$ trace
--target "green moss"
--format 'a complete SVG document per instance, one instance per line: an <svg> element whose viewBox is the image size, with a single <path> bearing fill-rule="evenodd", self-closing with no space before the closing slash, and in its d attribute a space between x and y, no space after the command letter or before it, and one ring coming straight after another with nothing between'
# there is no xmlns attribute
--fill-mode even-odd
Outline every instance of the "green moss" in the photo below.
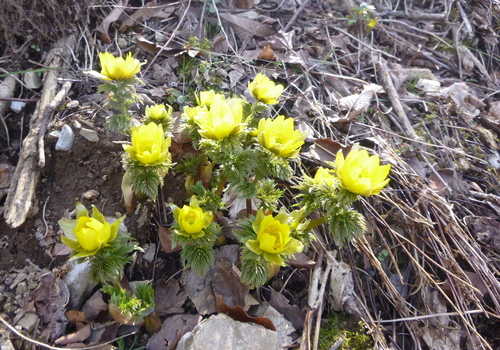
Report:
<svg viewBox="0 0 500 350"><path fill-rule="evenodd" d="M345 314L332 312L327 318L322 320L319 341L319 345L318 349L323 350L329 350L333 345L342 340L343 341L340 347L337 348L340 350L367 350L373 348L373 344L372 337L366 334L366 330L362 321L356 321L353 316Z"/></svg>

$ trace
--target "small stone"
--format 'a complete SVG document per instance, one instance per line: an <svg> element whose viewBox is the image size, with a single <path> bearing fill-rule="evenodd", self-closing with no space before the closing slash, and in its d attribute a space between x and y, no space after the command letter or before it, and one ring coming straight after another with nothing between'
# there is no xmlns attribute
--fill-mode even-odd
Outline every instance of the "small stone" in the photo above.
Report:
<svg viewBox="0 0 500 350"><path fill-rule="evenodd" d="M61 134L61 131L59 130L54 130L49 133L48 134L49 137L54 139L55 138L59 138Z"/></svg>
<svg viewBox="0 0 500 350"><path fill-rule="evenodd" d="M29 333L33 331L39 320L39 318L36 314L30 313L26 313L17 323L18 326L20 326Z"/></svg>
<svg viewBox="0 0 500 350"><path fill-rule="evenodd" d="M38 89L42 86L42 82L40 74L37 72L29 71L24 74L24 81L28 89Z"/></svg>
<svg viewBox="0 0 500 350"><path fill-rule="evenodd" d="M128 46L128 41L126 39L122 38L118 38L118 39L117 43L120 48L123 49L127 48Z"/></svg>
<svg viewBox="0 0 500 350"><path fill-rule="evenodd" d="M20 272L14 279L10 284L9 288L12 289L16 288L19 283L27 279L28 274L24 273L25 272Z"/></svg>
<svg viewBox="0 0 500 350"><path fill-rule="evenodd" d="M95 190L88 190L82 194L82 198L87 200L91 200L96 199L98 198L100 194L99 191Z"/></svg>
<svg viewBox="0 0 500 350"><path fill-rule="evenodd" d="M66 104L66 107L69 109L73 109L78 107L79 105L79 101L77 100L72 100Z"/></svg>
<svg viewBox="0 0 500 350"><path fill-rule="evenodd" d="M10 105L10 109L14 112L16 113L20 113L24 108L26 105L26 103L21 101L12 101Z"/></svg>
<svg viewBox="0 0 500 350"><path fill-rule="evenodd" d="M82 128L81 123L79 121L75 120L73 122L73 127L78 130Z"/></svg>
<svg viewBox="0 0 500 350"><path fill-rule="evenodd" d="M91 142L96 143L99 141L99 138L96 131L84 128L83 127L80 131L80 135L86 139Z"/></svg>
<svg viewBox="0 0 500 350"><path fill-rule="evenodd" d="M27 284L26 282L20 282L17 286L16 291L16 295L23 295L27 290L28 289Z"/></svg>
<svg viewBox="0 0 500 350"><path fill-rule="evenodd" d="M80 308L92 293L97 284L91 282L90 277L90 265L88 261L84 261L83 263L72 263L72 269L68 272L64 278L64 281L67 285L68 289L70 293L70 299L68 304L68 308L75 310L80 310Z"/></svg>
<svg viewBox="0 0 500 350"><path fill-rule="evenodd" d="M232 319L228 316L224 314L217 314L209 318L203 323L198 324L192 331L185 334L180 340L177 346L176 350L193 350L216 349L237 349L242 350L265 349L273 350L278 348L277 337L277 333L254 323L243 323Z"/></svg>
<svg viewBox="0 0 500 350"><path fill-rule="evenodd" d="M75 135L72 129L68 125L64 125L61 131L60 137L59 138L56 144L55 149L58 151L70 151L73 145L75 139Z"/></svg>
<svg viewBox="0 0 500 350"><path fill-rule="evenodd" d="M156 244L152 243L150 243L147 248L145 253L143 256L143 258L146 262L151 263L152 263L155 257L156 251Z"/></svg>

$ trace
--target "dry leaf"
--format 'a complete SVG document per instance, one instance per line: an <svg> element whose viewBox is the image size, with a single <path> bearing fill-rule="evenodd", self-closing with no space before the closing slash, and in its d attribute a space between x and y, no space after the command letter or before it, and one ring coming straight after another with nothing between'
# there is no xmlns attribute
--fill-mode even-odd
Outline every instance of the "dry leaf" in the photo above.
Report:
<svg viewBox="0 0 500 350"><path fill-rule="evenodd" d="M293 327L297 330L302 330L304 326L305 315L298 305L290 305L289 300L284 296L271 288L271 294L270 305L273 307L279 312L284 315L284 317L292 323Z"/></svg>
<svg viewBox="0 0 500 350"><path fill-rule="evenodd" d="M158 227L158 234L161 245L163 250L168 254L181 250L183 248L179 245L178 244L175 248L173 247L172 246L172 234L170 230L160 225Z"/></svg>
<svg viewBox="0 0 500 350"><path fill-rule="evenodd" d="M57 278L54 273L48 273L41 276L39 286L33 293L33 299L35 303L37 314L42 322L46 324L46 329L42 332L42 336L52 341L58 338L65 333L66 327L68 322L65 315L65 307L69 300L70 295L67 286L63 280Z"/></svg>
<svg viewBox="0 0 500 350"><path fill-rule="evenodd" d="M157 4L156 0L148 3L144 6L133 13L123 21L119 29L119 31L123 33L128 27L132 27L137 24L140 24L145 21L153 17L165 19L169 18L171 14L176 10L176 6L168 3L169 2L161 2Z"/></svg>
<svg viewBox="0 0 500 350"><path fill-rule="evenodd" d="M100 37L102 44L111 44L111 39L108 33L109 27L112 23L119 19L119 18L122 13L122 8L126 7L128 3L128 0L118 0L118 1L115 7L104 19L101 23L96 29L97 31L101 33Z"/></svg>
<svg viewBox="0 0 500 350"><path fill-rule="evenodd" d="M266 45L263 49L261 53L258 55L257 59L264 60L274 60L276 57L274 53L273 49L271 49L270 45Z"/></svg>
<svg viewBox="0 0 500 350"><path fill-rule="evenodd" d="M339 143L329 138L323 139L317 139L307 152L302 152L301 155L309 159L314 161L318 161L323 164L326 164L326 162L334 162L336 158L336 155L339 150L342 150L345 158L353 146L344 147Z"/></svg>
<svg viewBox="0 0 500 350"><path fill-rule="evenodd" d="M191 331L201 320L201 315L183 314L181 315L175 315L165 320L162 325L161 330L153 335L148 341L146 349L149 350L174 350L182 336L186 333Z"/></svg>
<svg viewBox="0 0 500 350"><path fill-rule="evenodd" d="M217 304L218 312L225 314L235 320L241 322L251 322L262 326L273 331L277 331L273 323L269 318L265 317L252 317L247 314L241 306L237 305L233 307L230 307L226 305L221 295L217 295Z"/></svg>
<svg viewBox="0 0 500 350"><path fill-rule="evenodd" d="M155 298L156 311L160 317L168 314L183 313L184 311L183 306L187 299L187 294L185 290L181 291L179 283L177 279L171 279L167 282L166 280L162 279L158 281L155 290Z"/></svg>
<svg viewBox="0 0 500 350"><path fill-rule="evenodd" d="M70 344L73 343L82 342L89 338L91 334L91 325L87 324L75 332L59 338L55 340L55 344L62 345Z"/></svg>
<svg viewBox="0 0 500 350"><path fill-rule="evenodd" d="M237 8L242 9L251 9L254 5L254 1L252 0L234 0L234 4Z"/></svg>
<svg viewBox="0 0 500 350"><path fill-rule="evenodd" d="M245 40L252 36L266 37L272 34L270 27L255 20L251 19L241 16L233 15L229 13L220 13L220 17L227 21L233 29L235 33L240 39Z"/></svg>
<svg viewBox="0 0 500 350"><path fill-rule="evenodd" d="M348 110L346 117L349 121L355 118L367 110L371 103L371 101L376 94L378 92L382 89L379 85L373 84L368 85L364 86L364 90L359 94L355 94L341 98L338 102L340 107Z"/></svg>
<svg viewBox="0 0 500 350"><path fill-rule="evenodd" d="M79 323L88 322L86 321L84 312L75 310L70 310L65 313L65 315L70 323L72 323L81 322Z"/></svg>
<svg viewBox="0 0 500 350"><path fill-rule="evenodd" d="M100 313L107 310L108 306L104 301L102 293L100 291L96 291L85 303L82 308L82 312L84 312L86 321L91 321L95 320Z"/></svg>
<svg viewBox="0 0 500 350"><path fill-rule="evenodd" d="M241 282L239 271L235 271L236 267L226 260L219 260L216 264L216 269L212 285L214 292L214 294L219 295L227 302L227 305L232 306L238 305L243 306L245 305L245 299L248 292L248 286Z"/></svg>

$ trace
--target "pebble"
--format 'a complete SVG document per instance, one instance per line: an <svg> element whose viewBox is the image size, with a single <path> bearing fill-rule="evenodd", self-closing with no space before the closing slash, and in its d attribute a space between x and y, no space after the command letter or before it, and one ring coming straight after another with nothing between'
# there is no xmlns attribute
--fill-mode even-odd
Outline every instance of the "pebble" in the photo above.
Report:
<svg viewBox="0 0 500 350"><path fill-rule="evenodd" d="M24 73L24 80L25 84L28 89L38 89L42 86L42 82L40 74L36 72L31 71Z"/></svg>
<svg viewBox="0 0 500 350"><path fill-rule="evenodd" d="M122 38L118 38L118 39L117 43L120 48L123 49L127 48L128 46L128 41L126 39Z"/></svg>
<svg viewBox="0 0 500 350"><path fill-rule="evenodd" d="M24 293L28 290L27 283L25 282L20 282L17 286L16 291L16 295L24 295Z"/></svg>
<svg viewBox="0 0 500 350"><path fill-rule="evenodd" d="M10 105L10 109L14 112L16 113L20 113L24 108L26 105L26 103L25 102L17 101L12 101Z"/></svg>
<svg viewBox="0 0 500 350"><path fill-rule="evenodd" d="M19 283L27 279L28 274L22 272L18 274L17 275L12 282L9 287L11 289L12 289L16 288Z"/></svg>
<svg viewBox="0 0 500 350"><path fill-rule="evenodd" d="M61 131L61 133L57 142L55 148L58 151L70 151L73 145L75 139L75 135L72 129L68 125L64 125Z"/></svg>
<svg viewBox="0 0 500 350"><path fill-rule="evenodd" d="M36 314L30 313L26 313L17 323L18 326L20 326L29 333L33 331L39 320L39 318Z"/></svg>
<svg viewBox="0 0 500 350"><path fill-rule="evenodd" d="M153 262L155 256L156 250L156 244L152 243L150 243L146 250L145 255L144 253L143 258L146 262L150 263Z"/></svg>
<svg viewBox="0 0 500 350"><path fill-rule="evenodd" d="M96 143L99 141L99 138L96 131L84 128L81 128L80 133L80 135L86 139L91 142Z"/></svg>
<svg viewBox="0 0 500 350"><path fill-rule="evenodd" d="M82 194L82 198L88 200L92 200L98 198L100 194L100 192L96 190L88 190Z"/></svg>

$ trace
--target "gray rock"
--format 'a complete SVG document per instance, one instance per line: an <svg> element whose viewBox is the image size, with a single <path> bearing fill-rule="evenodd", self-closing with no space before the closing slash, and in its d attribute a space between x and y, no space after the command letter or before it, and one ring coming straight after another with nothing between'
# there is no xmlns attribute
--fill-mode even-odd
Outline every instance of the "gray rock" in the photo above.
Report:
<svg viewBox="0 0 500 350"><path fill-rule="evenodd" d="M25 282L20 282L17 286L16 291L16 295L22 295L28 290L27 283Z"/></svg>
<svg viewBox="0 0 500 350"><path fill-rule="evenodd" d="M82 128L81 127L80 134L80 135L86 139L91 142L96 143L99 141L99 138L96 131L90 129Z"/></svg>
<svg viewBox="0 0 500 350"><path fill-rule="evenodd" d="M143 258L146 262L151 263L152 263L155 257L156 251L156 244L152 243L151 242L145 250L145 255L144 253Z"/></svg>
<svg viewBox="0 0 500 350"><path fill-rule="evenodd" d="M219 314L210 317L207 321L196 326L194 330L185 334L178 343L177 350L204 350L208 349L229 350L253 350L257 349L268 350L278 349L277 333L255 324L238 322L223 314Z"/></svg>
<svg viewBox="0 0 500 350"><path fill-rule="evenodd" d="M62 129L58 140L56 144L55 149L58 151L70 151L73 145L75 139L75 135L73 131L70 126L66 125L64 125Z"/></svg>
<svg viewBox="0 0 500 350"><path fill-rule="evenodd" d="M27 71L29 72L24 73L24 80L25 84L28 89L38 89L42 86L42 82L40 73L31 71Z"/></svg>
<svg viewBox="0 0 500 350"><path fill-rule="evenodd" d="M91 200L99 198L100 192L96 190L88 190L82 194L82 198L87 200Z"/></svg>
<svg viewBox="0 0 500 350"><path fill-rule="evenodd" d="M8 288L12 289L16 288L19 283L25 280L28 276L28 274L23 272L20 272L20 273L16 275L12 282L10 283L10 287Z"/></svg>
<svg viewBox="0 0 500 350"><path fill-rule="evenodd" d="M96 286L96 283L91 282L89 274L90 274L90 265L88 261L82 263L78 263L72 262L72 269L68 272L64 278L64 281L67 285L68 289L70 293L70 299L68 305L68 309L79 310L85 301L89 298Z"/></svg>
<svg viewBox="0 0 500 350"><path fill-rule="evenodd" d="M19 101L12 101L10 105L10 108L13 112L18 113L19 113L25 108L26 104L25 102Z"/></svg>
<svg viewBox="0 0 500 350"><path fill-rule="evenodd" d="M36 314L30 313L26 313L17 323L18 326L20 326L29 333L33 331L37 324L39 320L39 318Z"/></svg>

